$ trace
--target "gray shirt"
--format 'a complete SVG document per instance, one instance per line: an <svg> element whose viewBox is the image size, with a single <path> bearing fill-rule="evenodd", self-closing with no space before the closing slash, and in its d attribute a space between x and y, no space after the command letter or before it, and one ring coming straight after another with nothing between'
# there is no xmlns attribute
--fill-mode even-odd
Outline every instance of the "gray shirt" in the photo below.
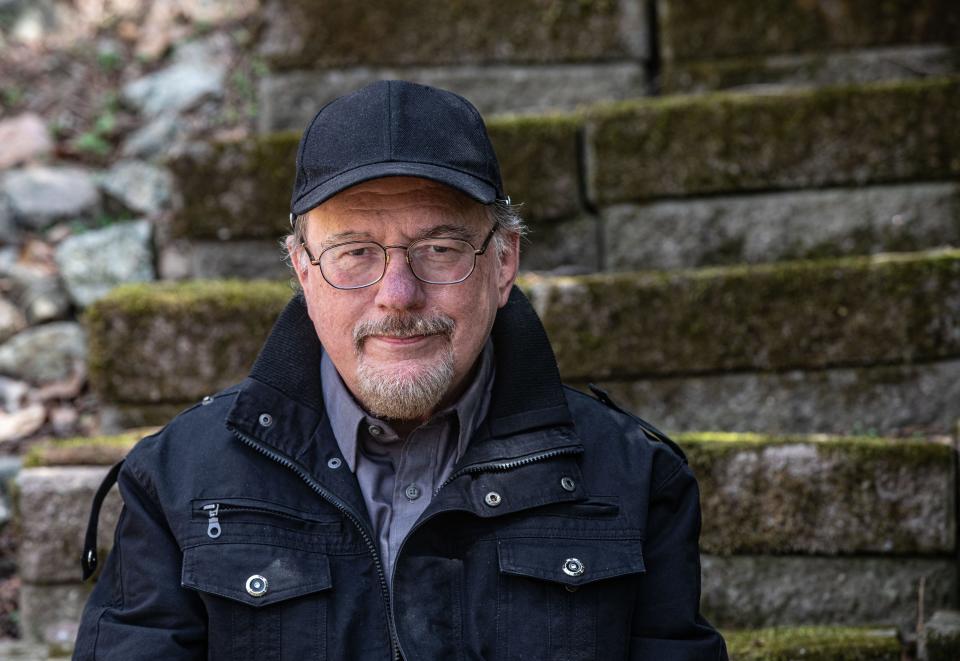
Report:
<svg viewBox="0 0 960 661"><path fill-rule="evenodd" d="M436 414L417 428L405 439L400 438L387 422L373 417L361 408L346 387L332 362L325 353L322 358L321 375L324 401L335 437L349 469L355 473L372 522L388 578L392 575L393 565L401 544L440 486L451 474L456 463L463 455L471 437L486 416L494 377L493 342L488 340L481 354L474 379L457 402Z"/></svg>

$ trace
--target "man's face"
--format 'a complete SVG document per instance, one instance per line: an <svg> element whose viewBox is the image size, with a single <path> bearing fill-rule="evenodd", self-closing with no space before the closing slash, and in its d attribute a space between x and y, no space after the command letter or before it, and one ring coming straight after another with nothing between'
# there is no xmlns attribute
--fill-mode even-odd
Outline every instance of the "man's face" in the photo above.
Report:
<svg viewBox="0 0 960 661"><path fill-rule="evenodd" d="M316 265L297 271L309 312L321 342L351 392L369 412L379 416L403 419L426 419L433 412L455 400L467 385L471 370L490 333L497 309L505 304L517 271L519 247L517 237L513 237L506 255L499 261L493 243L477 260L475 271L462 283L442 285L424 283L415 278L400 249L388 249L389 261L382 280L366 288L339 290L327 283ZM309 212L305 239L314 257L331 244L355 240L405 246L420 238L463 238L479 248L492 225L484 207L449 187L428 180L409 177L389 177L363 183L343 191Z"/></svg>

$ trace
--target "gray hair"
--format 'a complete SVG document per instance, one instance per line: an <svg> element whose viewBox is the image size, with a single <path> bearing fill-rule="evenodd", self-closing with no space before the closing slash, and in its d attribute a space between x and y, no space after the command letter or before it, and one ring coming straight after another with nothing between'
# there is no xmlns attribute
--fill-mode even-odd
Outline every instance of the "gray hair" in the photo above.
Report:
<svg viewBox="0 0 960 661"><path fill-rule="evenodd" d="M497 229L492 241L498 260L502 260L507 254L510 248L508 237L515 236L524 237L528 231L527 227L519 213L520 204L512 204L509 200L498 200L491 204L484 206L490 221L497 223ZM309 267L309 259L306 254L301 248L301 243L306 242L306 228L307 214L301 214L294 217L292 232L282 239L282 244L285 248L287 265L294 269L294 265L292 261L294 253L298 255L298 263L295 267L302 271Z"/></svg>

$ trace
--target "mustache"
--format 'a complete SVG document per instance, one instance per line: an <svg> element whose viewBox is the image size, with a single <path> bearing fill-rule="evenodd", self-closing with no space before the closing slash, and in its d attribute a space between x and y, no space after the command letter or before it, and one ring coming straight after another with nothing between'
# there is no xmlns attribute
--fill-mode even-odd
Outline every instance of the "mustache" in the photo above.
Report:
<svg viewBox="0 0 960 661"><path fill-rule="evenodd" d="M444 335L449 337L455 329L455 321L442 313L428 316L392 315L379 319L360 322L353 330L353 340L356 351L360 351L366 338L372 335L382 335L401 338L423 335Z"/></svg>

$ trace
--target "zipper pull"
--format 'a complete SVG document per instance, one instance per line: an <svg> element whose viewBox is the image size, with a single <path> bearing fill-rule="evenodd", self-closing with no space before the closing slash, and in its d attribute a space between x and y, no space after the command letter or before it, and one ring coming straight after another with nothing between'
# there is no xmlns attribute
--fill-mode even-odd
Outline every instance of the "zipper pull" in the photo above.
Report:
<svg viewBox="0 0 960 661"><path fill-rule="evenodd" d="M209 519L207 533L210 538L215 539L221 535L221 528L218 517L219 511L219 504L215 503L211 503L203 506L203 510L208 512Z"/></svg>

